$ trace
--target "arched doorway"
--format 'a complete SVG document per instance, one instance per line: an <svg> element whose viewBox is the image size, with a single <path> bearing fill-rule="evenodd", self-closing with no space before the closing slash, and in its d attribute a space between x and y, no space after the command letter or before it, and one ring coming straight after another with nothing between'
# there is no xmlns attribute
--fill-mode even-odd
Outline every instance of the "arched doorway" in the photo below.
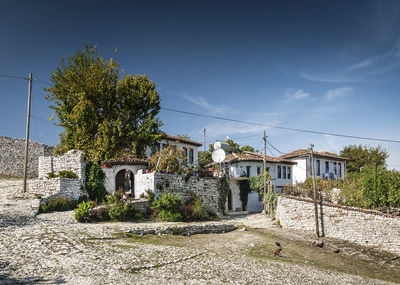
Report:
<svg viewBox="0 0 400 285"><path fill-rule="evenodd" d="M118 172L115 178L115 191L123 191L128 196L135 198L134 189L134 174L129 170L123 169Z"/></svg>

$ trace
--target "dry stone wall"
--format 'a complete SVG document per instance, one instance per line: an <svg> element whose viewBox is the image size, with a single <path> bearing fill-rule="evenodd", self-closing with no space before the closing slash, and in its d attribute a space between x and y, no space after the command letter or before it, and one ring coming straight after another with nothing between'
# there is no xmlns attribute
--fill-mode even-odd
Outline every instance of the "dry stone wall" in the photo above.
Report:
<svg viewBox="0 0 400 285"><path fill-rule="evenodd" d="M39 176L39 179L45 178L49 172L53 172L56 174L60 171L64 170L71 171L77 175L80 180L84 181L85 177L85 165L84 153L79 150L71 150L61 156L45 156L39 157L39 168L38 172Z"/></svg>
<svg viewBox="0 0 400 285"><path fill-rule="evenodd" d="M72 200L78 200L83 194L81 187L81 183L79 179L61 178L53 178L51 179L46 179L28 180L27 186L27 190L29 194L34 194L41 195L42 199L47 200L48 198L65 197Z"/></svg>
<svg viewBox="0 0 400 285"><path fill-rule="evenodd" d="M25 143L25 139L12 138L3 136L0 136L0 174L13 175L11 176L23 177L24 173L24 165ZM28 177L33 178L38 176L38 158L41 156L48 156L52 154L54 147L33 141L29 141L28 164Z"/></svg>
<svg viewBox="0 0 400 285"><path fill-rule="evenodd" d="M211 178L189 177L182 175L155 173L142 174L139 172L135 177L136 180L135 185L135 193L139 195L147 190L151 190L155 193L156 197L166 191L166 192L180 195L184 201L191 197L194 194L201 199L211 213L219 214L218 201L219 197L218 186L218 178Z"/></svg>
<svg viewBox="0 0 400 285"><path fill-rule="evenodd" d="M390 252L400 254L400 218L387 215L374 211L357 208L343 206L329 203L323 203L321 212L321 205L318 206L320 232L324 233L326 237L338 238L366 246L372 246ZM314 207L313 200L295 197L286 197L282 196L278 198L278 203L276 212L276 216L283 228L289 228L297 230L315 232Z"/></svg>

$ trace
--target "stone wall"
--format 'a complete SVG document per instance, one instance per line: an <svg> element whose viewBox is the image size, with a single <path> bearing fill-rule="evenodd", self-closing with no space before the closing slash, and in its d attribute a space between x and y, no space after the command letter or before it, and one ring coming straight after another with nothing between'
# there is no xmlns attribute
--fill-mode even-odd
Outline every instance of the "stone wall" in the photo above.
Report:
<svg viewBox="0 0 400 285"><path fill-rule="evenodd" d="M23 177L24 173L24 165L25 143L25 139L9 138L11 137L0 136L0 174L13 175L11 176ZM47 156L52 154L54 147L43 144L37 142L29 141L28 164L28 177L38 177L38 158L41 156Z"/></svg>
<svg viewBox="0 0 400 285"><path fill-rule="evenodd" d="M218 178L211 178L189 177L182 175L155 173L142 174L140 170L135 177L135 191L136 195L139 195L147 190L151 190L155 193L156 197L166 190L169 193L179 194L184 200L190 198L192 193L196 194L207 207L210 212L217 214L219 213L218 203L219 193L217 188L218 182Z"/></svg>
<svg viewBox="0 0 400 285"><path fill-rule="evenodd" d="M39 165L38 169L39 179L45 178L48 173L53 172L56 174L62 170L71 171L75 173L83 182L85 178L85 165L84 153L79 150L71 150L61 156L45 156L39 157Z"/></svg>
<svg viewBox="0 0 400 285"><path fill-rule="evenodd" d="M318 206L320 233L324 233L326 237L338 238L366 246L372 246L382 250L400 254L400 218L390 216L377 211L368 210L328 203L323 203L322 206ZM276 218L284 228L289 228L297 230L315 232L314 207L313 200L295 197L286 197L282 196L278 198Z"/></svg>
<svg viewBox="0 0 400 285"><path fill-rule="evenodd" d="M65 197L74 200L78 200L79 197L83 195L81 188L81 183L80 179L61 178L57 177L59 178L46 179L28 180L27 185L27 192L30 194L36 194L41 195L42 199L46 200L49 198L61 197Z"/></svg>

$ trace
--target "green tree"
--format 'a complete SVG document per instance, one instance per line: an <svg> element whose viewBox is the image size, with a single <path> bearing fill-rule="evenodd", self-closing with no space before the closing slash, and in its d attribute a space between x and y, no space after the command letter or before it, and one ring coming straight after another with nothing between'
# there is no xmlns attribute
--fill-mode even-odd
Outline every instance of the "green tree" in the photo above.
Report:
<svg viewBox="0 0 400 285"><path fill-rule="evenodd" d="M191 138L186 134L177 134L177 137L190 140Z"/></svg>
<svg viewBox="0 0 400 285"><path fill-rule="evenodd" d="M112 59L106 61L98 52L96 47L86 43L82 50L78 50L74 56L68 56L67 63L62 58L60 65L51 74L52 86L46 89L48 93L45 98L52 102L51 106L58 118L58 125L64 127L65 132L60 141L60 150L78 149L84 151L92 161L97 161L107 160L121 152L128 152L140 156L144 156L146 146L152 144L159 138L161 122L157 116L160 109L160 96L156 90L154 83L146 75L125 75L121 80L119 73L119 64Z"/></svg>
<svg viewBox="0 0 400 285"><path fill-rule="evenodd" d="M185 170L186 164L187 159L183 151L175 146L169 145L162 150L153 155L150 159L150 166L152 170L159 171L172 171L180 175Z"/></svg>
<svg viewBox="0 0 400 285"><path fill-rule="evenodd" d="M255 152L255 149L252 147L248 145L246 145L240 148L240 152L248 151L249 152Z"/></svg>
<svg viewBox="0 0 400 285"><path fill-rule="evenodd" d="M212 153L208 151L199 151L198 153L198 157L199 165L201 166L205 166L207 164L212 162Z"/></svg>
<svg viewBox="0 0 400 285"><path fill-rule="evenodd" d="M370 147L359 145L351 145L344 147L340 154L343 157L349 158L350 160L346 162L346 168L349 173L354 172L360 172L362 168L369 165L382 166L386 166L386 160L389 156L388 152L380 146L374 147Z"/></svg>

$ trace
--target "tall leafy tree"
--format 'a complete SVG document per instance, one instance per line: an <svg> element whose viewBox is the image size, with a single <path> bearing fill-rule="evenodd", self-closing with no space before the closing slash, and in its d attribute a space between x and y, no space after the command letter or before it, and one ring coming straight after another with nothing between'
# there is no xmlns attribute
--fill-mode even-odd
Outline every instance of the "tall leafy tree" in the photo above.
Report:
<svg viewBox="0 0 400 285"><path fill-rule="evenodd" d="M145 75L126 75L120 80L119 65L113 59L107 60L101 57L96 47L86 43L82 50L78 50L74 56L68 56L67 62L62 58L59 66L51 74L52 85L46 89L48 93L45 98L52 102L51 106L58 118L58 125L64 127L64 134L60 141L60 149L66 150L71 149L81 149L94 161L100 161L108 159L122 152L127 152L140 156L144 156L145 148L159 138L161 122L157 116L160 109L160 96L156 90L155 84Z"/></svg>
<svg viewBox="0 0 400 285"><path fill-rule="evenodd" d="M362 168L370 165L379 166L386 166L386 160L389 156L388 152L380 146L374 147L370 147L359 145L351 145L344 147L340 154L342 156L350 159L346 164L346 168L349 173L356 172L360 172Z"/></svg>

